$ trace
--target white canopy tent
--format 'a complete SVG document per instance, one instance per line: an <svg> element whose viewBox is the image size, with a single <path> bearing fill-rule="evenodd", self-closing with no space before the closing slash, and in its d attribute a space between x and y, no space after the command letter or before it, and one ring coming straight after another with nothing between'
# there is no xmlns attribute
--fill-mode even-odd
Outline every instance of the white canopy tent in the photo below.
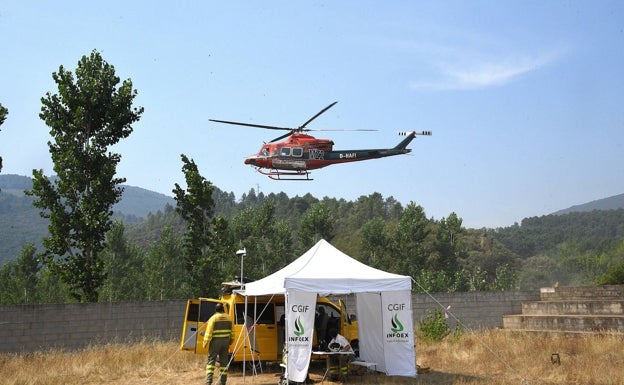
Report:
<svg viewBox="0 0 624 385"><path fill-rule="evenodd" d="M307 375L312 348L312 336L314 328L314 312L317 295L324 296L331 294L339 295L355 293L358 317L358 331L360 347L360 356L363 360L377 363L377 369L390 375L415 376L416 372L411 301L411 278L378 270L362 263L341 252L325 240L321 240L300 257L284 268L260 280L245 285L244 295L253 296L284 294L286 299L286 341L288 352L287 376L290 381L302 382Z"/></svg>

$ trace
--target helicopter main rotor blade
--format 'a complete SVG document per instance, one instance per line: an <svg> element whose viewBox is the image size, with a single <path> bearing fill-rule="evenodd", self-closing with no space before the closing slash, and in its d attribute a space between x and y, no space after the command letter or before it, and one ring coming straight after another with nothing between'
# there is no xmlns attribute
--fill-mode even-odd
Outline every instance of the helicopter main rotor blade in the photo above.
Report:
<svg viewBox="0 0 624 385"><path fill-rule="evenodd" d="M223 120L209 119L209 121L220 123L243 126L276 130L289 131L289 132L278 137L270 141L270 143L278 141L287 137L294 133L313 131L378 131L371 129L307 129L306 126L337 103L337 100L324 108L312 117L302 125L296 128L257 124Z"/></svg>
<svg viewBox="0 0 624 385"><path fill-rule="evenodd" d="M355 131L364 131L368 132L379 131L378 129L307 129L304 131L309 131L328 132L341 132L350 131L348 132Z"/></svg>
<svg viewBox="0 0 624 385"><path fill-rule="evenodd" d="M302 130L304 128L311 122L319 116L335 105L337 102L337 101L332 103L323 109L311 118L298 128L298 130Z"/></svg>
<svg viewBox="0 0 624 385"><path fill-rule="evenodd" d="M296 132L330 132L328 131L334 132L343 131L341 132L350 131L368 131L366 132L379 131L375 129L298 129L300 130L296 130ZM287 133L280 136L270 141L269 143L272 143L280 140L289 136L290 135L295 133L295 131L292 132L288 133Z"/></svg>
<svg viewBox="0 0 624 385"><path fill-rule="evenodd" d="M293 134L293 132L292 131L275 138L268 143L272 143L278 141L287 137Z"/></svg>
<svg viewBox="0 0 624 385"><path fill-rule="evenodd" d="M255 124L239 122L229 121L219 120L213 119L209 119L209 121L228 124L244 126L252 127L269 129L278 130L284 130L291 131L295 129L291 128L275 126L274 126Z"/></svg>

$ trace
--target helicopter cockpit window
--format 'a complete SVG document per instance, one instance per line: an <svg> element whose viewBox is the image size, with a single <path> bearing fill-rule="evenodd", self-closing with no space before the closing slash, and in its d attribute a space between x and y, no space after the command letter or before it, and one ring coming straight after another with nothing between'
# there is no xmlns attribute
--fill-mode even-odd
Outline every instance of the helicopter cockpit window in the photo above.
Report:
<svg viewBox="0 0 624 385"><path fill-rule="evenodd" d="M302 157L303 153L303 148L297 147L299 148L293 148L292 151L292 156L295 157Z"/></svg>
<svg viewBox="0 0 624 385"><path fill-rule="evenodd" d="M267 146L265 147L263 147L261 151L262 156L268 156L270 152L269 151L269 147Z"/></svg>
<svg viewBox="0 0 624 385"><path fill-rule="evenodd" d="M282 147L280 155L283 156L290 156L291 154L291 148L289 147Z"/></svg>

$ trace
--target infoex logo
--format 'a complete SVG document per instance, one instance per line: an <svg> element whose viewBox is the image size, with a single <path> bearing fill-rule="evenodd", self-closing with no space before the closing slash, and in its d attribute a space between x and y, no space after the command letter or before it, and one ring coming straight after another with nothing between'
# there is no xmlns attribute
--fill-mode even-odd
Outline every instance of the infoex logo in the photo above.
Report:
<svg viewBox="0 0 624 385"><path fill-rule="evenodd" d="M301 320L301 318L299 315L296 319L295 324L295 328L294 332L295 336L300 337L305 333L305 329Z"/></svg>
<svg viewBox="0 0 624 385"><path fill-rule="evenodd" d="M395 313L391 321L391 328L392 333L398 333L403 332L404 328L398 317L398 313Z"/></svg>
<svg viewBox="0 0 624 385"><path fill-rule="evenodd" d="M386 334L386 339L391 340L404 339L408 338L408 333L404 329L403 323L400 321L398 313L394 313L391 319L390 326L390 332Z"/></svg>
<svg viewBox="0 0 624 385"><path fill-rule="evenodd" d="M405 330L404 322L402 322L399 316L400 313L399 310L405 310L405 304L391 304L387 306L391 316L389 327L389 331L386 335L386 340L390 342L402 342L408 340L409 336L408 331Z"/></svg>
<svg viewBox="0 0 624 385"><path fill-rule="evenodd" d="M290 343L301 344L305 344L310 343L310 336L305 336L306 332L306 329L303 322L302 315L298 314L295 319L293 327L292 334L288 336L288 340ZM310 310L310 306L306 305L293 305L291 308L292 313L306 313Z"/></svg>

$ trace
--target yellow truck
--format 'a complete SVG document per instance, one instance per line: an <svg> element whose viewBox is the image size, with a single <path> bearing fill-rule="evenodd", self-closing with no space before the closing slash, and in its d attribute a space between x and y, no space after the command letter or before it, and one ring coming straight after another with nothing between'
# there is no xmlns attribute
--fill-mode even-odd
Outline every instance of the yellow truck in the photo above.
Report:
<svg viewBox="0 0 624 385"><path fill-rule="evenodd" d="M256 297L247 297L247 312L245 308L246 298L232 290L238 286L233 283L224 283L224 294L218 299L204 298L188 299L181 341L181 350L190 351L200 354L208 354L202 343L207 321L214 313L216 303L223 303L225 312L233 319L234 340L229 349L234 358L234 362L251 361L281 361L284 341L284 331L285 303L283 295ZM319 297L316 304L317 320L313 340L314 347L318 347L329 340L327 333L330 328L334 327L349 340L354 349L358 349L358 335L357 322L352 315L348 316L344 302L340 299L337 304L324 297Z"/></svg>

